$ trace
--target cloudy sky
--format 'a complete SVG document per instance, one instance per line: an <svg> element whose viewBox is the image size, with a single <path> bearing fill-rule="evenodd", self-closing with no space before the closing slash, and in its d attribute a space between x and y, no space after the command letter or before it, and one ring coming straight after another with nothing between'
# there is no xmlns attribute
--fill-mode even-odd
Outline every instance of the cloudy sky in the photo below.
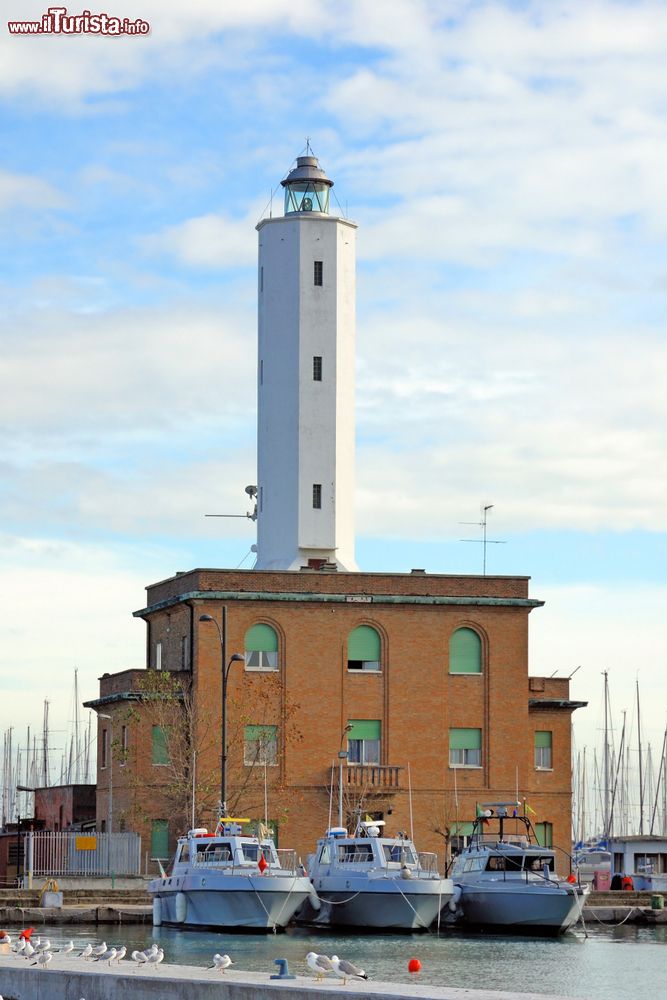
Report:
<svg viewBox="0 0 667 1000"><path fill-rule="evenodd" d="M602 670L609 670L613 710L633 712L635 682L641 685L645 735L658 754L666 721L667 399L666 297L667 7L663 2L602 0L246 0L242 4L212 0L110 0L106 13L150 22L149 34L133 37L10 35L7 20L40 19L48 6L32 0L3 0L0 27L0 219L1 427L0 496L2 729L41 725L43 698L49 697L55 746L72 717L73 669L78 668L82 697L94 697L100 673L144 665L144 626L131 618L149 583L194 566L250 566L252 523L205 519L203 513L245 511L244 486L255 481L256 224L308 135L358 233L358 561L364 569L480 573L482 548L459 540L479 537L480 506L490 503L489 530L488 572L531 575L531 592L547 604L531 615L531 673L571 674L573 696L591 704L577 715L577 743L593 745L601 726Z"/></svg>

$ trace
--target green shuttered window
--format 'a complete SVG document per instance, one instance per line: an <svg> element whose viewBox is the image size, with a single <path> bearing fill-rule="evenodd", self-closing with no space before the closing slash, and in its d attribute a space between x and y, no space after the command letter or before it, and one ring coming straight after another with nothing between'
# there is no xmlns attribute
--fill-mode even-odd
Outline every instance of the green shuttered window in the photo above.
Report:
<svg viewBox="0 0 667 1000"><path fill-rule="evenodd" d="M534 766L538 769L552 769L552 731L536 731L534 737Z"/></svg>
<svg viewBox="0 0 667 1000"><path fill-rule="evenodd" d="M169 854L168 845L168 821L163 819L157 819L152 821L151 826L151 857L163 859L168 858Z"/></svg>
<svg viewBox="0 0 667 1000"><path fill-rule="evenodd" d="M259 764L271 766L277 766L277 727L268 725L249 725L244 728L244 765L250 765Z"/></svg>
<svg viewBox="0 0 667 1000"><path fill-rule="evenodd" d="M481 729L473 728L449 728L449 765L455 767L481 767L482 733Z"/></svg>
<svg viewBox="0 0 667 1000"><path fill-rule="evenodd" d="M353 764L379 764L380 760L381 730L381 720L349 720L351 728L348 734L348 763Z"/></svg>
<svg viewBox="0 0 667 1000"><path fill-rule="evenodd" d="M278 670L278 637L275 630L269 625L262 623L257 623L247 631L245 638L245 661L247 670Z"/></svg>
<svg viewBox="0 0 667 1000"><path fill-rule="evenodd" d="M477 632L469 628L459 628L452 634L449 647L449 673L466 674L480 674L482 667L482 652L481 639Z"/></svg>
<svg viewBox="0 0 667 1000"><path fill-rule="evenodd" d="M348 669L353 670L379 671L381 658L381 643L380 636L376 630L370 626L362 625L352 631L348 638Z"/></svg>
<svg viewBox="0 0 667 1000"><path fill-rule="evenodd" d="M170 763L167 741L165 732L163 728L159 726L152 726L152 763L155 765L166 765Z"/></svg>

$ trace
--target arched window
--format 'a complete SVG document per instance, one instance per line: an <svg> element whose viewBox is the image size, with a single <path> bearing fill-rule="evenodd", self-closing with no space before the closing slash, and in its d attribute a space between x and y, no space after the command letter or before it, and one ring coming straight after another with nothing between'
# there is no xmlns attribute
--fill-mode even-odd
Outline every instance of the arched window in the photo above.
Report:
<svg viewBox="0 0 667 1000"><path fill-rule="evenodd" d="M456 630L451 636L449 648L449 672L459 674L480 674L482 669L482 646L479 634L472 629L463 627Z"/></svg>
<svg viewBox="0 0 667 1000"><path fill-rule="evenodd" d="M348 670L381 671L381 643L380 636L375 629L367 625L361 625L352 631L348 638Z"/></svg>
<svg viewBox="0 0 667 1000"><path fill-rule="evenodd" d="M278 669L278 638L275 630L269 625L262 623L257 623L246 632L245 641L245 662L247 670L266 670L274 671Z"/></svg>

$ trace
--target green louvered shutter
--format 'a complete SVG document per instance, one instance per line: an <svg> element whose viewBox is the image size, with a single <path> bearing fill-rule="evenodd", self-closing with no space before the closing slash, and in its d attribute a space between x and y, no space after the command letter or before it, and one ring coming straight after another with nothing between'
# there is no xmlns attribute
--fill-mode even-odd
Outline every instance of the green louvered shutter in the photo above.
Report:
<svg viewBox="0 0 667 1000"><path fill-rule="evenodd" d="M166 735L164 729L159 726L152 726L152 764L165 765L170 763Z"/></svg>
<svg viewBox="0 0 667 1000"><path fill-rule="evenodd" d="M274 629L269 625L262 623L258 623L253 626L246 632L245 641L245 651L277 652L278 648L278 638Z"/></svg>
<svg viewBox="0 0 667 1000"><path fill-rule="evenodd" d="M372 627L365 625L361 625L351 632L348 639L348 660L371 661L379 661L381 648L380 637L377 631Z"/></svg>
<svg viewBox="0 0 667 1000"><path fill-rule="evenodd" d="M157 819L152 821L151 828L151 857L163 859L168 857L169 853L168 848L168 820Z"/></svg>
<svg viewBox="0 0 667 1000"><path fill-rule="evenodd" d="M552 731L535 731L535 748L551 748L552 744Z"/></svg>
<svg viewBox="0 0 667 1000"><path fill-rule="evenodd" d="M465 628L460 628L452 634L449 647L449 673L473 674L481 673L481 640L478 634L473 629Z"/></svg>
<svg viewBox="0 0 667 1000"><path fill-rule="evenodd" d="M465 728L452 728L449 730L450 748L459 750L481 749L481 729Z"/></svg>
<svg viewBox="0 0 667 1000"><path fill-rule="evenodd" d="M378 720L350 720L349 725L352 727L348 734L348 740L380 740L381 736L381 722Z"/></svg>

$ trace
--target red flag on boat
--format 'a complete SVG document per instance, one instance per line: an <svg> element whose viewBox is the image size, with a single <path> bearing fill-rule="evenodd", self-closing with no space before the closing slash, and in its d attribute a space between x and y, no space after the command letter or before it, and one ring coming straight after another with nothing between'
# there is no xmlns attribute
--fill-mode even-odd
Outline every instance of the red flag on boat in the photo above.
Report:
<svg viewBox="0 0 667 1000"><path fill-rule="evenodd" d="M258 864L261 873L263 874L268 865L265 858L263 854L261 854Z"/></svg>

